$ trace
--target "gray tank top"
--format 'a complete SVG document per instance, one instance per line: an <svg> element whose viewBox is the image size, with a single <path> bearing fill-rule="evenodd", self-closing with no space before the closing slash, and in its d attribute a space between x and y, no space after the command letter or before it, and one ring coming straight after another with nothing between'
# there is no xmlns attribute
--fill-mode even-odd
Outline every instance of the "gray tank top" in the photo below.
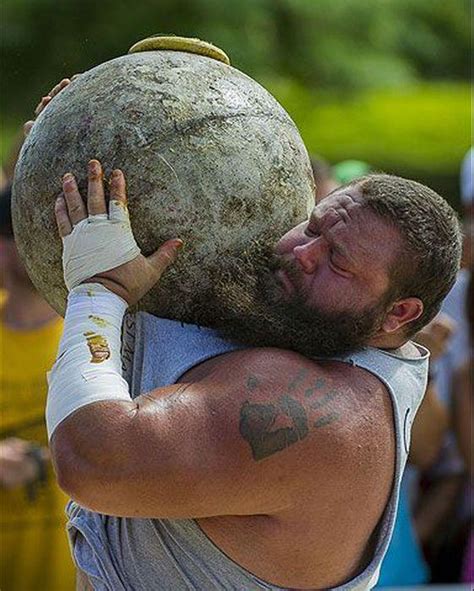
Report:
<svg viewBox="0 0 474 591"><path fill-rule="evenodd" d="M67 508L69 522L67 527L76 564L88 577L95 590L100 591L218 591L282 591L283 588L261 580L226 556L203 532L196 521L189 519L180 520L120 518L93 513L70 501ZM127 363L124 372L130 384L133 397L158 387L175 383L185 372L203 361L221 354L245 348L240 345L224 340L213 330L153 317L143 312L135 316L136 330L132 331L130 323L125 325L123 356ZM396 440L396 466L393 490L378 530L374 553L366 569L351 581L335 588L339 591L360 591L372 588L377 582L381 563L388 546L395 521L401 479L407 458L410 440L411 425L424 393L427 379L428 351L416 344L420 355L412 358L401 357L392 352L369 348L336 359L367 370L377 376L385 385L390 393L394 409Z"/></svg>

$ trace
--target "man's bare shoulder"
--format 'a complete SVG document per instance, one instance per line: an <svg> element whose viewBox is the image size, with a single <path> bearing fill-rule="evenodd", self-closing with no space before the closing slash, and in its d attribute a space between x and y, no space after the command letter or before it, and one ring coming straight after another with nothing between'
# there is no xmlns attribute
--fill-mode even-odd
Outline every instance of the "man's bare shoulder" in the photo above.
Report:
<svg viewBox="0 0 474 591"><path fill-rule="evenodd" d="M314 446L318 454L327 446L331 456L337 455L348 458L355 452L359 460L363 455L370 456L376 446L384 458L392 452L393 420L390 397L384 385L371 373L340 361L313 360L291 351L269 348L257 348L236 352L217 358L212 372L214 378L225 383L239 384L233 395L240 406L240 433L250 446L254 460L259 461L289 449L294 452L301 451L303 458Z"/></svg>
<svg viewBox="0 0 474 591"><path fill-rule="evenodd" d="M324 361L312 359L294 351L270 347L252 348L234 351L214 358L211 361L217 371L221 371L226 374L229 370L244 373L250 370L257 370L265 375L283 379L288 372L304 369L309 372L318 372L324 367L328 367L331 363L340 366L340 371L345 373L346 368L350 374L351 365L345 363Z"/></svg>
<svg viewBox="0 0 474 591"><path fill-rule="evenodd" d="M314 379L319 387L315 388L313 383L313 393L329 384L343 388L346 394L350 391L357 393L359 399L372 398L375 392L388 396L387 390L381 381L371 373L365 370L346 362L334 360L312 359L293 351L274 348L252 348L226 354L212 360L214 376L220 375L227 379L232 376L248 377L251 385L258 376L261 381L269 385L276 385L294 391L298 391L309 398L309 389L300 387L307 384L308 380Z"/></svg>

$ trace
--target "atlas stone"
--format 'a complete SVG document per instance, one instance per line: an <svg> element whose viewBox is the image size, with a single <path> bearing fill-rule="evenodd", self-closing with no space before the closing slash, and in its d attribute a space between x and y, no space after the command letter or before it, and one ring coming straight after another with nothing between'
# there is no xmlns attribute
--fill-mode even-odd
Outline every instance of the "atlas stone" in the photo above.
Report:
<svg viewBox="0 0 474 591"><path fill-rule="evenodd" d="M22 149L16 170L13 191L13 224L19 251L34 284L58 313L64 313L67 294L62 275L61 245L54 222L54 201L61 191L61 178L64 173L73 171L85 196L86 164L92 158L100 159L107 177L114 168L120 167L126 174L131 222L136 239L144 254L150 254L166 239L179 236L186 244L178 261L154 289L140 303L140 308L157 315L193 323L191 302L196 291L213 279L213 260L231 250L246 250L262 238L275 240L291 227L305 218L314 200L314 184L307 152L297 129L287 113L265 89L237 69L209 57L179 51L159 50L130 54L102 64L79 76L51 102L38 118ZM199 280L189 269L199 269ZM104 244L104 248L113 248L114 244Z"/></svg>

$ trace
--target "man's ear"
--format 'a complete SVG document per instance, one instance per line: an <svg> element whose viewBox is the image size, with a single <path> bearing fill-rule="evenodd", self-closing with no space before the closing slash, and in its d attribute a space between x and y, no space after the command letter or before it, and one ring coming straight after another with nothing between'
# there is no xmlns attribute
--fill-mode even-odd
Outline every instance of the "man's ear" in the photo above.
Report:
<svg viewBox="0 0 474 591"><path fill-rule="evenodd" d="M388 311L382 324L381 330L387 334L392 334L396 332L405 325L416 320L422 315L424 307L422 302L419 298L413 297L409 297L397 301L393 303L389 311Z"/></svg>

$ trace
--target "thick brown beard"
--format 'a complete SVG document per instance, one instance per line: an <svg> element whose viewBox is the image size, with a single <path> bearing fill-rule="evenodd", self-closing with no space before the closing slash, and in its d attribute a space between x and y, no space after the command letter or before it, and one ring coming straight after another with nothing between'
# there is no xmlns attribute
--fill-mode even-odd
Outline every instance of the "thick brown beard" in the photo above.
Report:
<svg viewBox="0 0 474 591"><path fill-rule="evenodd" d="M309 357L324 357L340 355L366 346L379 327L387 307L386 300L361 312L347 311L332 313L313 308L309 309L297 296L286 302L283 289L275 274L283 263L273 254L273 250L264 239L259 243L253 244L245 253L229 251L222 253L211 273L212 279L194 300L193 316L198 324L218 329L226 338L255 347L274 347L295 351Z"/></svg>

